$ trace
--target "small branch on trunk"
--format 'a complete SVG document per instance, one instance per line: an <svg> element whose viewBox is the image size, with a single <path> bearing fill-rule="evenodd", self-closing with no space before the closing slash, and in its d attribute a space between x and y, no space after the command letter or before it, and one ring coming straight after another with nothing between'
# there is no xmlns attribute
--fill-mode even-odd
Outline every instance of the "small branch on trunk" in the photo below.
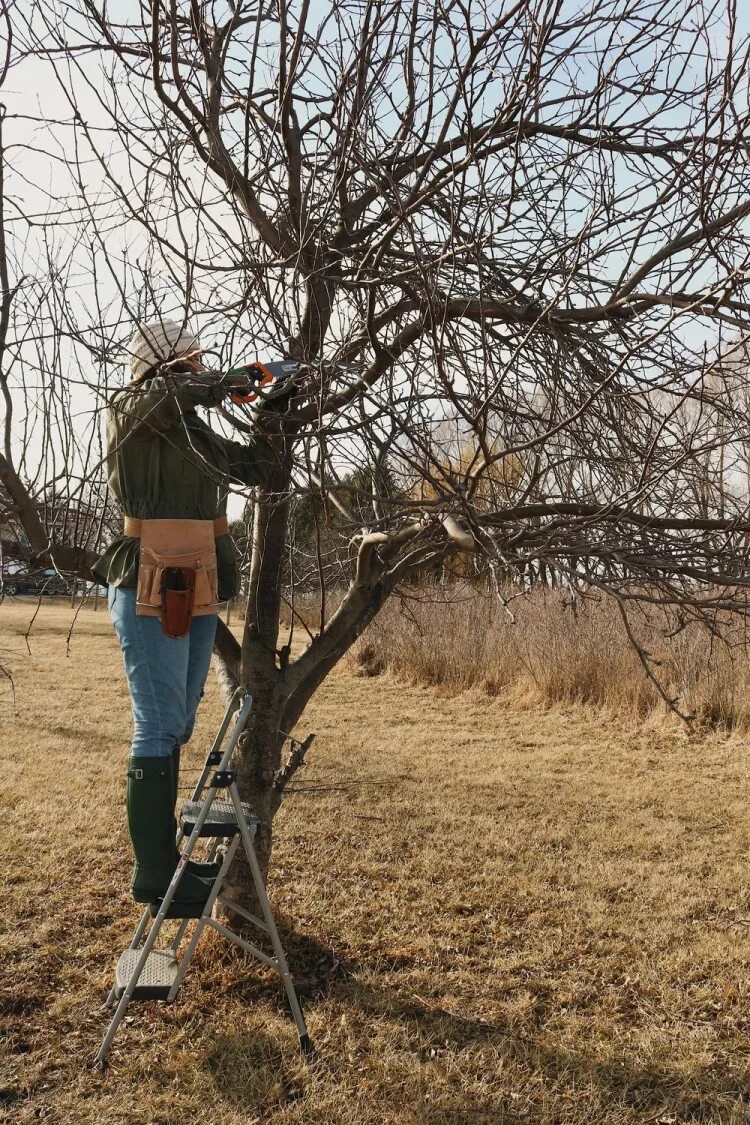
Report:
<svg viewBox="0 0 750 1125"><path fill-rule="evenodd" d="M298 769L305 765L305 755L315 737L315 733L311 733L301 742L291 739L293 744L285 765L277 772L274 780L271 806L273 815L277 811L282 801L284 792L289 782Z"/></svg>

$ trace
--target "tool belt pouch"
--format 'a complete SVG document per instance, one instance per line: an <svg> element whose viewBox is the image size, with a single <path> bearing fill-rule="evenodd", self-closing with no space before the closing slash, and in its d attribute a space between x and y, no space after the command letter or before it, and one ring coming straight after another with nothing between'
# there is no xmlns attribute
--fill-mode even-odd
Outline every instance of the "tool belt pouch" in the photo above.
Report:
<svg viewBox="0 0 750 1125"><path fill-rule="evenodd" d="M189 632L192 619L195 590L196 570L186 567L167 567L162 570L161 589L162 612L161 616L162 626L167 635L174 638L184 637Z"/></svg>
<svg viewBox="0 0 750 1125"><path fill-rule="evenodd" d="M206 520L142 520L137 590L136 613L140 616L159 616L167 636L178 637L187 634L193 616L219 612L217 561L213 522Z"/></svg>

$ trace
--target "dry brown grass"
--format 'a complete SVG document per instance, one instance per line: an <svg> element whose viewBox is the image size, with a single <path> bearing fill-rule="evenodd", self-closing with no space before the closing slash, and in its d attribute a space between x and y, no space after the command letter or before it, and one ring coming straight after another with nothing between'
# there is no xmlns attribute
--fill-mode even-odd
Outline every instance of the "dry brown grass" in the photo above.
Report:
<svg viewBox="0 0 750 1125"><path fill-rule="evenodd" d="M407 682L440 687L452 692L475 688L518 702L588 704L625 716L658 719L669 713L661 694L647 675L627 635L615 604L609 599L581 603L573 614L568 598L540 589L511 601L513 620L494 597L480 595L469 587L465 589L422 591L418 600L389 603L370 627L354 653L354 665L370 676L387 670ZM739 618L725 627L726 642L712 641L706 631L693 624L672 636L664 635L675 623L662 613L641 607L632 616L633 631L654 660L652 668L669 697L677 700L680 710L702 725L750 730L750 630Z"/></svg>
<svg viewBox="0 0 750 1125"><path fill-rule="evenodd" d="M20 636L30 609L0 606L1 660L14 671L18 703L2 700L3 896L2 1091L9 1122L236 1125L270 1121L283 1125L398 1125L531 1122L566 1125L750 1121L747 746L737 735L690 739L675 727L617 724L574 705L524 711L473 690L454 699L383 676L375 680L334 673L305 716L305 729L319 732L305 775L280 815L271 891L320 1055L312 1066L296 1056L294 1027L282 1011L279 984L255 963L239 960L213 935L206 936L175 1006L137 1005L115 1044L111 1068L103 1074L86 1069L106 1024L99 1006L137 914L128 898L129 852L121 806L130 711L106 612L84 612L66 657L69 607L45 608L35 624L29 657ZM217 721L221 703L211 690L198 724L193 763Z"/></svg>

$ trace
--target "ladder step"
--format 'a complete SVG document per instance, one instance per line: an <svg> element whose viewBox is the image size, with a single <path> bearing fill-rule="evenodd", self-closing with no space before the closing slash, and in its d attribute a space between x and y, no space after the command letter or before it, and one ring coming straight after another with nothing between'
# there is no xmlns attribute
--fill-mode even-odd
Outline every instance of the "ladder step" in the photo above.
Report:
<svg viewBox="0 0 750 1125"><path fill-rule="evenodd" d="M148 956L132 995L132 999L147 1000L166 1000L177 976L178 964L174 953L170 950L153 950ZM121 956L116 969L115 993L117 997L121 997L134 973L142 951L138 949L126 949Z"/></svg>
<svg viewBox="0 0 750 1125"><path fill-rule="evenodd" d="M207 818L202 827L200 835L210 837L231 837L237 834L239 830L234 806L230 802L223 800L215 800L212 804ZM191 834L203 806L201 802L189 802L182 807L181 818L181 826L186 836ZM253 837L260 822L258 817L254 813L250 805L243 803L242 807L245 820L250 832Z"/></svg>

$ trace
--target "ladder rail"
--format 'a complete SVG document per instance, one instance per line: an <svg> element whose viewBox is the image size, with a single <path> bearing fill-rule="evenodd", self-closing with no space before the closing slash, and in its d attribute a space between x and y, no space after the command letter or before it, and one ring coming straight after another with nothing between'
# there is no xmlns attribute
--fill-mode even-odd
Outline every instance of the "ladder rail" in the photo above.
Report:
<svg viewBox="0 0 750 1125"><path fill-rule="evenodd" d="M232 747L232 752L247 721L252 705L252 696L246 688L238 686L233 693L226 708L219 730L207 754L202 769L195 787L192 793L191 800L196 802L200 799L207 781L212 769L216 769L217 764L213 761L224 739L233 715L239 703L239 713L236 721L242 721L242 726L239 732L237 739ZM184 830L180 827L177 837L177 846L180 846L185 836ZM223 764L225 754L221 760ZM226 768L225 764L219 768Z"/></svg>
<svg viewBox="0 0 750 1125"><path fill-rule="evenodd" d="M128 1006L164 921L190 857L199 838L201 830L216 796L217 785L210 785L202 806L186 845L143 945L136 965L120 998L107 1031L95 1059L95 1063L101 1064L105 1061L115 1034ZM221 760L222 767L226 768L243 730L252 706L252 696L247 692L237 715L234 727ZM225 734L229 724L227 714L231 714L232 701L230 701L221 730ZM143 917L138 929L143 933Z"/></svg>
<svg viewBox="0 0 750 1125"><path fill-rule="evenodd" d="M234 912L253 924L259 929L267 933L269 932L268 927L261 919L248 911L233 900L220 893L218 900L221 905Z"/></svg>
<svg viewBox="0 0 750 1125"><path fill-rule="evenodd" d="M240 839L237 835L227 849L219 876L215 880L212 889L201 916L197 921L186 950L180 962L176 978L167 998L167 1002L173 1001L181 985L193 956L195 952L203 930L210 920L211 912L219 892L222 881L228 870L237 848Z"/></svg>
<svg viewBox="0 0 750 1125"><path fill-rule="evenodd" d="M294 1020L298 1030L300 1045L303 1053L309 1053L311 1046L305 1020L288 966L283 946L280 939L251 836L244 815L236 783L232 782L229 788L252 877L278 964L278 968Z"/></svg>
<svg viewBox="0 0 750 1125"><path fill-rule="evenodd" d="M207 753L201 773L192 794L191 800L197 801L200 797L213 765L212 758L219 749L223 741L238 703L242 699L240 706L240 715L247 706L247 712L244 716L245 723L252 703L252 697L245 687L238 686L233 693L226 708L218 733Z"/></svg>
<svg viewBox="0 0 750 1125"><path fill-rule="evenodd" d="M274 957L271 957L214 918L208 918L206 924L217 931L234 944L257 959L273 968L278 972L279 968L277 961Z"/></svg>
<svg viewBox="0 0 750 1125"><path fill-rule="evenodd" d="M181 985L205 927L209 926L258 960L274 969L280 976L297 1029L301 1051L308 1056L312 1048L304 1017L271 908L254 845L257 818L251 818L250 826L239 795L236 778L230 771L228 778L216 776L229 770L233 753L245 728L252 706L252 697L246 689L238 687L232 695L216 738L209 751L193 795L193 801L200 804L181 857L151 925L146 933L151 908L147 906L140 920L129 949L138 951L138 958L129 976L95 1059L96 1064L105 1064L114 1037L137 986L174 898L190 857L199 840L219 788L227 788L237 829L224 847L222 862L184 953L177 966L176 975L164 1000L173 1001ZM262 913L262 919L221 895L222 885L241 842L245 853ZM275 953L271 957L211 916L216 901L237 913L269 936ZM183 917L169 949L175 962L190 919ZM225 738L234 715L234 726L218 761L216 756ZM217 854L219 834L213 825L208 834L216 836L210 854ZM117 979L104 1006L111 1006L118 993ZM185 828L181 825L178 844L185 838ZM214 776L206 789L213 768Z"/></svg>

